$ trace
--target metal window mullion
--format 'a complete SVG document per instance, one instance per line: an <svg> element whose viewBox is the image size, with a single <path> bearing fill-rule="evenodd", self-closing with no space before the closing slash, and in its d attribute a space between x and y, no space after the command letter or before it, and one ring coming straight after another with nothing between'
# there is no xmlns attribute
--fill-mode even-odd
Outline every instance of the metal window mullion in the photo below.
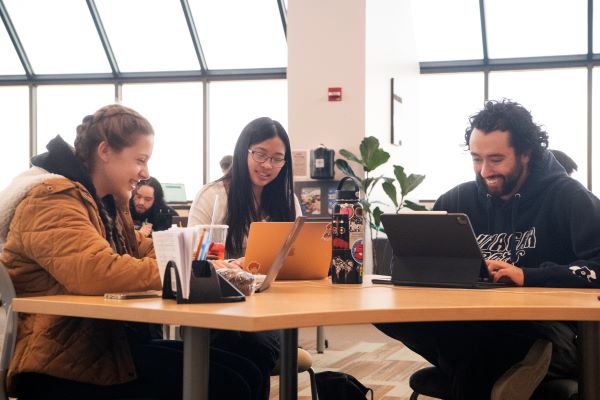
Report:
<svg viewBox="0 0 600 400"><path fill-rule="evenodd" d="M484 77L484 103L488 101L489 99L489 75L490 71L489 70L485 70L483 71Z"/></svg>
<svg viewBox="0 0 600 400"><path fill-rule="evenodd" d="M29 85L29 157L30 159L37 154L37 140L38 136L37 127L37 85Z"/></svg>
<svg viewBox="0 0 600 400"><path fill-rule="evenodd" d="M592 183L593 173L593 138L592 134L593 114L593 68L590 64L587 69L587 169L588 173L587 182L588 190L592 191L593 187Z"/></svg>
<svg viewBox="0 0 600 400"><path fill-rule="evenodd" d="M188 28L190 34L200 67L202 73L208 69L205 57L202 48L200 40L198 35L197 30L193 17L189 4L187 0L180 0Z"/></svg>
<svg viewBox="0 0 600 400"><path fill-rule="evenodd" d="M98 35L100 39L113 74L116 78L120 72L117 61L111 46L100 16L98 11L94 0L86 0L88 7L96 28Z"/></svg>
<svg viewBox="0 0 600 400"><path fill-rule="evenodd" d="M588 60L592 61L593 55L593 20L594 22L593 13L593 0L588 0L588 8L587 23L588 21L587 28L588 26L587 35L587 45L588 43L587 50Z"/></svg>
<svg viewBox="0 0 600 400"><path fill-rule="evenodd" d="M284 5L283 0L276 0L277 2L280 16L282 25L286 39L287 41L287 10Z"/></svg>
<svg viewBox="0 0 600 400"><path fill-rule="evenodd" d="M4 23L8 34L12 42L26 75L28 79L32 78L34 74L31 64L28 58L24 48L16 31L13 24L8 12L2 0L0 0L0 16Z"/></svg>
<svg viewBox="0 0 600 400"><path fill-rule="evenodd" d="M483 58L484 64L487 64L489 60L487 40L487 31L486 24L485 9L484 0L479 0L480 14L481 33L482 37L482 42Z"/></svg>
<svg viewBox="0 0 600 400"><path fill-rule="evenodd" d="M209 126L210 96L210 82L206 80L203 84L203 108L202 112L203 118L203 150L202 152L203 156L202 160L203 164L203 184L207 184L209 181L209 165L210 159L209 161L210 140L209 136L210 130Z"/></svg>
<svg viewBox="0 0 600 400"><path fill-rule="evenodd" d="M122 88L123 84L119 82L120 83L115 83L114 87L115 91L115 103L120 104L122 104Z"/></svg>

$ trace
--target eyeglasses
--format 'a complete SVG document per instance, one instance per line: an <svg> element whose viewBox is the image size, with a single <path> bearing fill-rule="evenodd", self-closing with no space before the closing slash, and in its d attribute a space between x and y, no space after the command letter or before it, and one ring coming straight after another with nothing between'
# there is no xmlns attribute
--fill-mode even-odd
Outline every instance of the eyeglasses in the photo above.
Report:
<svg viewBox="0 0 600 400"><path fill-rule="evenodd" d="M284 166L286 162L285 158L278 156L269 157L266 153L249 149L248 151L251 155L254 161L261 163L265 163L268 159L273 167L280 168Z"/></svg>

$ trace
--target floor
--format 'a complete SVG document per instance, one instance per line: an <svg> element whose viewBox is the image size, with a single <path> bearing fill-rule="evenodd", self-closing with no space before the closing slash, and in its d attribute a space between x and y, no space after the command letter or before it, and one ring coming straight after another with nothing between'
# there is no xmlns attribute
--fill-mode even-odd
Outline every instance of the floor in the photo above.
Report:
<svg viewBox="0 0 600 400"><path fill-rule="evenodd" d="M351 325L341 326L325 327L325 334L329 346L322 355L316 352L316 328L303 328L299 330L299 346L310 352L313 358L313 369L317 372L328 370L345 372L351 374L366 386L372 388L374 392L374 399L381 400L408 400L412 392L408 385L408 379L413 372L429 364L419 356L409 350L401 343L386 336L371 325ZM310 399L310 386L307 372L298 376L299 394L297 399L306 400ZM278 377L272 377L271 384L271 400L278 399ZM419 396L419 400L431 398Z"/></svg>

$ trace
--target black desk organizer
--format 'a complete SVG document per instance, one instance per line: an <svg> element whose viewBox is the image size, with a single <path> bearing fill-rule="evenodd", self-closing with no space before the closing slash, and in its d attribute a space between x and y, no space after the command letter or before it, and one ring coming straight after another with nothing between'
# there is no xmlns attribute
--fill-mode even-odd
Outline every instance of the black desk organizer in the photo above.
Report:
<svg viewBox="0 0 600 400"><path fill-rule="evenodd" d="M235 287L218 273L216 271L211 263L207 261L193 260L192 265L189 299L184 299L181 294L182 290L181 280L174 261L169 261L166 268L164 277L162 298L167 299L176 299L177 303L219 303L245 301L245 296ZM171 282L171 269L175 272L177 292L173 292Z"/></svg>

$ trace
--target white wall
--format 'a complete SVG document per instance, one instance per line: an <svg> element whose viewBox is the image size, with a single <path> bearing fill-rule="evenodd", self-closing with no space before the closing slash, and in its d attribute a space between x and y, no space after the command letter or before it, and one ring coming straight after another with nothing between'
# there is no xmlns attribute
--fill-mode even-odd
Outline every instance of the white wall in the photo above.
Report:
<svg viewBox="0 0 600 400"><path fill-rule="evenodd" d="M358 147L363 137L371 135L376 136L391 155L393 161L387 169L376 173L392 174L392 163L403 165L408 172L416 172L417 92L418 66L409 0L288 0L288 66L287 70L288 90L288 126L293 148L297 150L309 150L321 143L338 151L342 148L358 153ZM390 80L393 76L396 80L402 97L400 126L395 127L402 141L402 146L391 146L390 141ZM343 87L342 102L327 102L327 87ZM369 240L365 249L365 273L372 272Z"/></svg>
<svg viewBox="0 0 600 400"><path fill-rule="evenodd" d="M288 0L288 23L287 27L288 59L287 75L288 85L288 126L293 148L297 150L307 150L317 147L320 142L337 151L343 147L357 153L359 143L365 135L365 0ZM342 87L342 101L330 103L327 99L327 87Z"/></svg>
<svg viewBox="0 0 600 400"><path fill-rule="evenodd" d="M366 11L366 74L365 131L367 136L376 136L391 155L390 169L381 172L391 174L391 164L400 164L409 172L414 172L417 167L417 121L418 112L417 105L419 68L413 26L410 0L376 0L367 2ZM395 78L396 93L402 97L402 104L396 108L395 144L399 138L402 142L401 146L390 144L391 92L390 79Z"/></svg>

